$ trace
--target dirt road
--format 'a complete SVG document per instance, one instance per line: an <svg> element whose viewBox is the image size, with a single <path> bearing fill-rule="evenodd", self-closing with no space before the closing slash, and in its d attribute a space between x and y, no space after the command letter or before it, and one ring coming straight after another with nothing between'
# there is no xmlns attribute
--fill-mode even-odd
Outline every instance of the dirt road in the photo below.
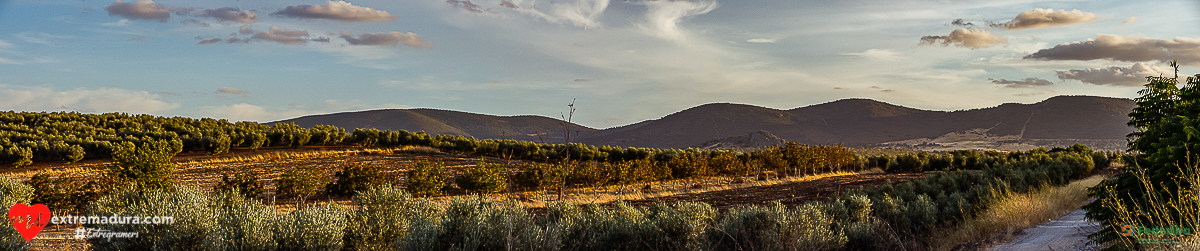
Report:
<svg viewBox="0 0 1200 251"><path fill-rule="evenodd" d="M1041 250L1096 250L1100 248L1086 245L1088 235L1101 229L1098 223L1085 219L1084 210L1078 209L1056 219L1024 230L1024 234L1010 242L995 246L988 250L997 251L1018 251Z"/></svg>

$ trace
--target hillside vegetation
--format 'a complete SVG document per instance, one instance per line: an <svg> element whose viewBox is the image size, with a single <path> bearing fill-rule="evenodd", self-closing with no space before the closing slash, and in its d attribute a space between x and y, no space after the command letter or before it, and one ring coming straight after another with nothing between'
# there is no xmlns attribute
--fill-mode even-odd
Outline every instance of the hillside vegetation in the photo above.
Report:
<svg viewBox="0 0 1200 251"><path fill-rule="evenodd" d="M628 125L600 130L572 124L570 131L577 134L577 142L593 145L664 148L708 147L707 142L743 136L762 131L776 136L784 140L813 145L838 144L855 147L888 142L919 139L933 139L946 134L976 129L987 129L988 134L995 136L1009 136L1048 147L1057 146L1064 147L1077 143L1053 144L1056 139L1123 141L1132 128L1125 125L1127 115L1135 105L1128 99L1087 96L1058 96L1033 104L1006 103L995 107L955 111L936 111L911 108L868 99L846 99L786 110L743 104L716 103L697 106L658 118ZM431 109L393 109L306 116L277 122L294 123L304 127L322 124L350 128L374 128L382 130L424 131L431 134L450 134L483 139L513 139L538 142L562 142L563 126L555 119L538 116L498 116ZM754 147L750 144L739 147Z"/></svg>

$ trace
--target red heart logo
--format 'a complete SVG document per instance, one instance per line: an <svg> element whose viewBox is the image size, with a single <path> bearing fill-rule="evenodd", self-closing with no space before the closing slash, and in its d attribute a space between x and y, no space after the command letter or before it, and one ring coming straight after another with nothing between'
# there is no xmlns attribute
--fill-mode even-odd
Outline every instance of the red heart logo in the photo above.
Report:
<svg viewBox="0 0 1200 251"><path fill-rule="evenodd" d="M51 219L51 213L47 206L40 204L31 205L21 204L15 204L10 209L8 216L11 224L28 242L38 235Z"/></svg>

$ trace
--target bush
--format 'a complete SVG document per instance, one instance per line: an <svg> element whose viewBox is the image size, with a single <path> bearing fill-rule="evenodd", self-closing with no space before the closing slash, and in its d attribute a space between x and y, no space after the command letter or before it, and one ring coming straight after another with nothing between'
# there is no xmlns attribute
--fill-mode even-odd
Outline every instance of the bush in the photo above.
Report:
<svg viewBox="0 0 1200 251"><path fill-rule="evenodd" d="M928 160L918 155L909 154L907 155L903 155L896 157L895 164L893 168L887 171L910 172L919 172L923 171L924 166L928 164Z"/></svg>
<svg viewBox="0 0 1200 251"><path fill-rule="evenodd" d="M39 204L46 204L52 211L81 212L92 201L107 193L108 188L101 185L103 181L91 180L84 182L77 178L67 177L54 177L47 173L39 173L30 178L28 184L34 188L34 194L32 199L32 203Z"/></svg>
<svg viewBox="0 0 1200 251"><path fill-rule="evenodd" d="M221 181L215 188L216 191L221 192L229 192L236 191L238 195L248 199L258 197L263 191L263 186L258 183L258 175L251 173L238 173L231 177L223 173Z"/></svg>
<svg viewBox="0 0 1200 251"><path fill-rule="evenodd" d="M413 229L429 224L428 221L434 221L440 217L442 213L441 207L427 200L419 200L411 198L407 192L390 186L380 186L361 191L352 200L360 207L347 215L347 226L344 232L344 240L345 248L349 250L398 250L394 243L398 241Z"/></svg>
<svg viewBox="0 0 1200 251"><path fill-rule="evenodd" d="M134 184L102 197L88 205L85 216L155 216L172 217L172 224L97 224L90 222L82 226L86 228L99 228L115 232L138 232L139 238L114 238L110 240L102 238L87 239L93 250L120 250L162 248L180 250L196 250L205 249L206 238L217 227L213 209L209 205L209 198L203 191L189 187L182 187L173 191L155 189L143 191Z"/></svg>
<svg viewBox="0 0 1200 251"><path fill-rule="evenodd" d="M249 148L252 150L256 150L263 146L267 143L267 136L264 134L260 132L256 132L256 133L249 134L250 139Z"/></svg>
<svg viewBox="0 0 1200 251"><path fill-rule="evenodd" d="M416 164L413 170L409 172L408 176L405 182L406 187L405 190L411 194L422 196L438 196L442 194L442 189L446 184L447 176L444 171L444 162L429 162L424 160Z"/></svg>
<svg viewBox="0 0 1200 251"><path fill-rule="evenodd" d="M785 206L776 201L766 206L753 205L736 207L729 210L724 217L715 223L718 230L710 235L716 248L722 250L813 250L834 249L842 247L847 241L846 237L839 231L835 231L833 224L834 219L825 213L820 202L810 202L789 211Z"/></svg>
<svg viewBox="0 0 1200 251"><path fill-rule="evenodd" d="M33 150L32 148L11 146L5 150L13 163L14 167L19 167L27 165L32 164Z"/></svg>
<svg viewBox="0 0 1200 251"><path fill-rule="evenodd" d="M702 178L710 175L709 162L707 158L702 156L693 156L693 154L682 154L674 157L667 161L666 165L671 169L672 174L672 178L680 179L695 178Z"/></svg>
<svg viewBox="0 0 1200 251"><path fill-rule="evenodd" d="M337 204L325 204L318 206L307 206L280 216L274 225L275 233L275 240L280 250L323 250L334 251L343 249L343 234L346 227L346 212Z"/></svg>
<svg viewBox="0 0 1200 251"><path fill-rule="evenodd" d="M329 185L327 189L331 194L342 195L352 195L356 192L366 190L373 187L387 185L391 185L391 178L384 172L382 167L377 165L357 163L359 164L351 164L335 174L337 181Z"/></svg>
<svg viewBox="0 0 1200 251"><path fill-rule="evenodd" d="M535 247L537 238L546 238L545 234L537 228L527 211L514 202L493 202L477 196L472 196L465 199L456 199L446 207L444 215L422 223L414 224L411 233L398 242L401 250L504 250L508 247Z"/></svg>
<svg viewBox="0 0 1200 251"><path fill-rule="evenodd" d="M202 246L211 250L276 250L277 246L273 225L277 220L274 207L263 205L260 201L246 197L236 186L229 190L219 193L210 201L213 215L207 217L213 218L213 228L209 230Z"/></svg>
<svg viewBox="0 0 1200 251"><path fill-rule="evenodd" d="M540 163L526 163L522 171L515 173L513 176L515 183L530 190L539 190L556 189L561 184L559 176L563 167L560 165Z"/></svg>
<svg viewBox="0 0 1200 251"><path fill-rule="evenodd" d="M114 166L109 171L111 175L125 182L133 182L139 190L164 189L173 189L174 184L172 180L176 165L171 159L177 153L173 151L173 144L166 140L150 140L138 145L128 142L117 147L113 153Z"/></svg>
<svg viewBox="0 0 1200 251"><path fill-rule="evenodd" d="M671 206L661 202L657 202L647 210L646 218L648 227L644 236L647 240L645 244L656 250L699 250L706 246L704 233L715 221L718 211L713 207L705 203L685 202L678 202Z"/></svg>
<svg viewBox="0 0 1200 251"><path fill-rule="evenodd" d="M286 196L298 196L302 198L312 195L320 194L329 182L329 180L322 171L315 166L307 166L305 167L299 167L291 169L284 173L276 182L277 193Z"/></svg>
<svg viewBox="0 0 1200 251"><path fill-rule="evenodd" d="M477 193L494 193L502 191L507 188L507 170L502 166L497 164L487 163L484 159L479 160L474 167L463 170L461 174L454 178L456 183L461 188L465 189L470 192Z"/></svg>
<svg viewBox="0 0 1200 251"><path fill-rule="evenodd" d="M3 175L0 179L0 213L7 216L11 207L16 204L29 204L34 195L34 188L21 183L17 180ZM13 228L6 226L0 227L0 248L7 250L25 250L29 248L29 243Z"/></svg>

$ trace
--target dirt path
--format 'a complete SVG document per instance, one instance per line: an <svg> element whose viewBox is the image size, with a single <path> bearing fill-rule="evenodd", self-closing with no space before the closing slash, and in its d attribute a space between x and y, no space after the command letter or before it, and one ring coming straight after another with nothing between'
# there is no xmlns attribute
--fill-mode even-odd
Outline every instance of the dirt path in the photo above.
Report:
<svg viewBox="0 0 1200 251"><path fill-rule="evenodd" d="M1098 247L1085 245L1088 241L1087 235L1100 230L1101 226L1095 222L1085 219L1084 210L1078 209L1058 218L1025 230L1024 234L1009 242L995 246L988 250L997 251L1053 250L1098 250Z"/></svg>

